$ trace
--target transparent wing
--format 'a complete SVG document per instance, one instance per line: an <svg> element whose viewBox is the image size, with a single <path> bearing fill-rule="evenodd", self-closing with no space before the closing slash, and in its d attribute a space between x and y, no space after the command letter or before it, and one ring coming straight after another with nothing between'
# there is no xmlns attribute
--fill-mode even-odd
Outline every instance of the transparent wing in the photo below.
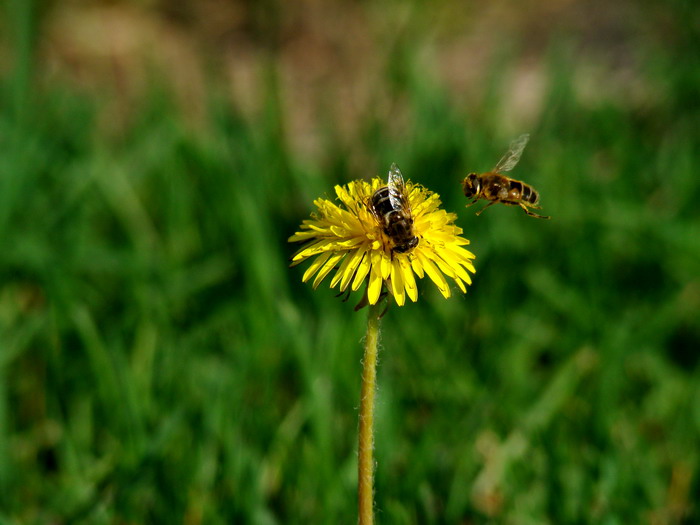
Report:
<svg viewBox="0 0 700 525"><path fill-rule="evenodd" d="M392 164L389 171L388 179L389 197L393 208L397 210L401 209L402 210L409 211L405 185L403 177L398 167L395 163Z"/></svg>
<svg viewBox="0 0 700 525"><path fill-rule="evenodd" d="M529 140L529 134L523 134L513 141L510 145L509 151L504 155L494 168L493 172L506 172L511 170L516 166L519 161L523 151Z"/></svg>

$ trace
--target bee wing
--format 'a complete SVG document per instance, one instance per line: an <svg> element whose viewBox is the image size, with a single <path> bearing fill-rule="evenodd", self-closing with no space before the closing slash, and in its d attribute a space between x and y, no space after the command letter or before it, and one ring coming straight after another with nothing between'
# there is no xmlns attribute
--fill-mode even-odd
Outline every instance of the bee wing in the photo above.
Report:
<svg viewBox="0 0 700 525"><path fill-rule="evenodd" d="M516 166L519 161L523 151L529 140L529 134L523 134L513 141L510 145L509 150L501 159L494 168L493 172L506 172L511 170Z"/></svg>
<svg viewBox="0 0 700 525"><path fill-rule="evenodd" d="M398 167L395 163L392 163L389 171L388 180L389 196L393 209L401 209L409 213L410 211L406 189L403 177Z"/></svg>

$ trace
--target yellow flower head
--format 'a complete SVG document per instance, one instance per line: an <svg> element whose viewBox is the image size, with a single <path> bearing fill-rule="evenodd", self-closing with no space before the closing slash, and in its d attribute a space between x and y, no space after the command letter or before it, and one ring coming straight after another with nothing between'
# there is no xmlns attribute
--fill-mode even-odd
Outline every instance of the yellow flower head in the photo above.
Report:
<svg viewBox="0 0 700 525"><path fill-rule="evenodd" d="M367 300L370 304L376 304L384 287L389 291L398 305L404 305L406 296L415 302L418 296L415 275L422 278L427 274L446 299L452 294L445 276L454 280L462 292L466 292L466 285L471 284L470 272L475 272L472 262L475 256L463 247L469 244L468 240L460 236L462 229L454 225L455 215L439 208L441 203L438 195L417 184L406 182L404 190L409 215L412 219L412 233L418 240L417 244L403 252L404 246L397 250L395 240L386 232L381 215L372 212L372 196L387 184L377 177L368 182L360 180L334 188L340 205L323 198L316 199L314 203L319 213L313 213L310 220L304 220L299 231L290 237L289 242L307 242L292 258L292 266L309 258L316 257L301 279L304 283L315 276L312 286L316 287L335 269L330 288L340 285L341 293L349 287L354 292L368 279Z"/></svg>

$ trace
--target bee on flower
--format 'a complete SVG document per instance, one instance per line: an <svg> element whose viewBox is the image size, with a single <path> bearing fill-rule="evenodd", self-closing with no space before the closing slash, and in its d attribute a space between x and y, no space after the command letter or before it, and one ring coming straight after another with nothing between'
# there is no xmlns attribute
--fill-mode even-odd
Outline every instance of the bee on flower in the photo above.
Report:
<svg viewBox="0 0 700 525"><path fill-rule="evenodd" d="M335 188L338 203L322 198L313 201L318 211L302 223L299 231L290 237L289 242L305 242L292 258L293 266L313 257L313 261L303 275L302 281L306 282L313 277L314 289L334 270L330 288L338 286L341 293L348 290L356 291L367 281L366 300L371 306L377 303L385 289L399 306L405 304L406 295L414 302L418 299L416 276L421 279L426 275L434 282L444 297L450 297L451 290L446 277L452 279L463 293L471 282L470 273L476 272L472 263L475 255L463 247L470 241L460 236L463 230L454 224L457 215L441 210L439 196L420 185L405 180L395 163L390 169L387 183L377 176L370 181L357 180Z"/></svg>

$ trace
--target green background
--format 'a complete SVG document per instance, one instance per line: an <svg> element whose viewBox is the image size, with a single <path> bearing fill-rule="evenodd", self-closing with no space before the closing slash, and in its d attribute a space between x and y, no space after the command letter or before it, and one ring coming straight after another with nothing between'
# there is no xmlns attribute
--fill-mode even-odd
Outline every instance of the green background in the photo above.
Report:
<svg viewBox="0 0 700 525"><path fill-rule="evenodd" d="M287 268L294 247L285 242L312 210L313 198L333 195L333 185L384 174L395 160L405 176L439 193L472 243L477 272L468 293L444 300L429 280L419 281L419 302L389 309L382 321L376 436L376 502L378 523L667 524L700 522L700 131L700 13L692 1L569 4L552 1L516 8L513 3L335 2L326 3L158 2L35 3L9 0L2 15L0 66L0 520L4 523L356 523L356 437L362 341L367 317L322 284L317 291L300 282L304 267ZM488 171L522 131L532 138L513 176L534 185L550 221L533 220L516 208L495 205L479 217L465 207L458 181L469 171Z"/></svg>

